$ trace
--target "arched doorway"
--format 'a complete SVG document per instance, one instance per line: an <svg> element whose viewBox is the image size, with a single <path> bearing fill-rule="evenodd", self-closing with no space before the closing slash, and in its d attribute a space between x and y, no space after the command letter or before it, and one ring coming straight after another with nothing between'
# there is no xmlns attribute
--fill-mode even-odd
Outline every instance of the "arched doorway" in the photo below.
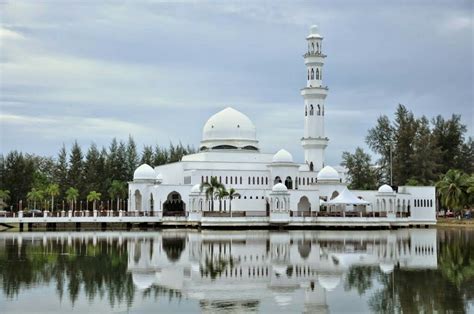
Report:
<svg viewBox="0 0 474 314"><path fill-rule="evenodd" d="M289 176L288 176L285 181L285 185L287 188L288 189L292 189L293 185L292 178Z"/></svg>
<svg viewBox="0 0 474 314"><path fill-rule="evenodd" d="M310 211L311 209L311 205L307 197L306 196L302 196L304 197L301 197L298 203L297 207L298 211Z"/></svg>
<svg viewBox="0 0 474 314"><path fill-rule="evenodd" d="M170 193L169 193L166 200L163 205L163 216L184 216L185 212L185 204L182 199L180 194L178 192L174 191Z"/></svg>
<svg viewBox="0 0 474 314"><path fill-rule="evenodd" d="M135 210L140 211L142 210L142 196L139 190L136 190L134 194L135 200Z"/></svg>

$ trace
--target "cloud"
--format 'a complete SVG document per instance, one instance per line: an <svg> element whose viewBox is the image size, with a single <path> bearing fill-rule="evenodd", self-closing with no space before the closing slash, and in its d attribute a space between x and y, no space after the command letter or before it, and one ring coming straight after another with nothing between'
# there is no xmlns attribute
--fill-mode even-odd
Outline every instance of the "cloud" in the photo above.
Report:
<svg viewBox="0 0 474 314"><path fill-rule="evenodd" d="M380 3L372 1L266 2L85 2L76 2L66 5L56 1L40 2L17 1L2 4L0 72L0 108L2 119L2 152L15 148L38 153L55 154L62 141L71 142L75 137L87 144L92 141L106 145L112 137L126 137L129 133L135 136L140 145L157 143L167 145L169 141L198 145L202 126L210 115L230 105L250 116L256 125L262 150L273 152L282 147L289 149L297 160L302 160L300 141L303 131L303 100L298 91L305 85L305 70L302 56L309 24L318 23L325 38L323 48L327 55L324 82L330 87L326 105L326 131L330 141L327 151L327 163L338 164L342 152L363 145L365 134L380 114L392 115L398 103L404 103L418 115L461 113L471 133L473 129L472 20L470 6L461 1L447 5L440 3Z"/></svg>

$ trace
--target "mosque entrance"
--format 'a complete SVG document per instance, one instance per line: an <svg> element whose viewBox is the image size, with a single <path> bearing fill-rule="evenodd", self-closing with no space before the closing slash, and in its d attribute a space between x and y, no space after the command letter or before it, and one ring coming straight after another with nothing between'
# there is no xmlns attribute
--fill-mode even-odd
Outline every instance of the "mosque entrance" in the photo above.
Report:
<svg viewBox="0 0 474 314"><path fill-rule="evenodd" d="M300 200L297 205L298 211L310 211L311 209L311 205L307 197L305 196L304 196L300 198Z"/></svg>
<svg viewBox="0 0 474 314"><path fill-rule="evenodd" d="M174 192L169 193L166 200L163 205L163 216L184 216L185 214L185 204L181 197L181 196L178 192L174 191Z"/></svg>

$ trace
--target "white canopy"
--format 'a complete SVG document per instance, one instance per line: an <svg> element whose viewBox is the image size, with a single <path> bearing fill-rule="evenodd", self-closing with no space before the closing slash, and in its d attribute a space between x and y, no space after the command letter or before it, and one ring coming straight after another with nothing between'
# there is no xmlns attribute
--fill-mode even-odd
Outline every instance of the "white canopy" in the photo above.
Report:
<svg viewBox="0 0 474 314"><path fill-rule="evenodd" d="M366 205L370 204L370 203L364 200L360 199L355 196L346 188L337 196L337 197L333 199L326 202L326 205L339 205L343 204L348 205Z"/></svg>

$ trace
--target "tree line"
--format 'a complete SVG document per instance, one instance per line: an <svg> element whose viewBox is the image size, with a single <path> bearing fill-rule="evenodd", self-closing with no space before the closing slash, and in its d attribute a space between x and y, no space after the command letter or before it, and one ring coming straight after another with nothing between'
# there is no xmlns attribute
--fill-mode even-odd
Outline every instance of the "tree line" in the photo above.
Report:
<svg viewBox="0 0 474 314"><path fill-rule="evenodd" d="M370 155L358 146L354 153L343 152L341 164L347 168L351 189L374 189L385 183L395 186L408 185L436 185L440 187L445 186L447 181L458 180L461 185L457 192L460 196L456 202L448 201L451 207L456 203L456 207L472 205L469 189L473 185L474 163L474 141L472 137L466 137L467 127L461 123L461 116L453 114L450 118L446 119L439 115L430 119L426 116L416 117L406 106L399 104L392 120L386 115L379 116L375 126L369 129L365 140L371 151L380 158L373 163Z"/></svg>
<svg viewBox="0 0 474 314"><path fill-rule="evenodd" d="M99 147L93 143L84 151L76 140L69 150L63 145L56 156L41 156L20 152L15 150L0 156L0 207L12 206L17 211L21 199L24 208L28 205L32 208L57 208L58 202L66 202L69 208L73 207L79 200L95 203L100 200L112 200L110 207L115 208L120 208L120 200L127 197L127 182L133 179L133 172L140 164L145 163L155 166L179 161L185 155L196 152L193 147L170 143L168 147L145 145L140 153L134 140L130 135L127 141L113 139L108 147Z"/></svg>

